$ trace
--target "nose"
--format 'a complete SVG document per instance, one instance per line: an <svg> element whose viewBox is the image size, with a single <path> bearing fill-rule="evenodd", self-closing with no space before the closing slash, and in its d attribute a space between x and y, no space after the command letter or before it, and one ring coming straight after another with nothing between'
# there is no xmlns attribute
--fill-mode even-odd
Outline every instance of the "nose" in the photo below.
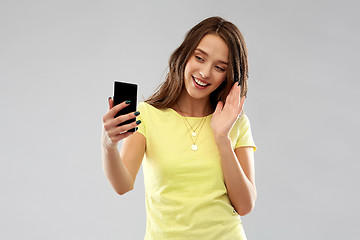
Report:
<svg viewBox="0 0 360 240"><path fill-rule="evenodd" d="M211 72L211 66L209 65L204 65L200 70L199 74L200 74L202 78L208 78L210 76Z"/></svg>

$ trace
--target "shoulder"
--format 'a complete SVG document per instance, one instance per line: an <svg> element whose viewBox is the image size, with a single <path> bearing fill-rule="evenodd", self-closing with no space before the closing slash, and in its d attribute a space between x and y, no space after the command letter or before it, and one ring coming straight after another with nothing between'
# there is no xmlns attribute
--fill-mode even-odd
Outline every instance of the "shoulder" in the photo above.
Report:
<svg viewBox="0 0 360 240"><path fill-rule="evenodd" d="M255 152L256 146L253 139L250 125L250 121L247 115L246 114L242 114L237 120L234 125L233 130L232 128L231 135L232 139L236 142L235 147L235 149L242 146L252 146Z"/></svg>
<svg viewBox="0 0 360 240"><path fill-rule="evenodd" d="M243 114L241 114L234 124L232 129L230 133L233 137L238 139L243 137L245 135L251 134L250 121L248 117L244 112Z"/></svg>
<svg viewBox="0 0 360 240"><path fill-rule="evenodd" d="M250 125L250 121L248 117L245 113L244 113L239 116L239 117L236 121L234 125L234 128L236 125L236 128L241 130L242 129L245 127L249 127Z"/></svg>
<svg viewBox="0 0 360 240"><path fill-rule="evenodd" d="M139 111L146 110L149 104L148 104L145 102L139 102L137 106L137 110Z"/></svg>
<svg viewBox="0 0 360 240"><path fill-rule="evenodd" d="M169 115L171 111L169 108L161 109L155 107L145 102L139 102L137 109L140 113L140 115L144 115L154 117L165 117Z"/></svg>
<svg viewBox="0 0 360 240"><path fill-rule="evenodd" d="M159 109L158 109L151 105L145 102L139 102L138 105L138 110L143 110L152 111L161 110Z"/></svg>
<svg viewBox="0 0 360 240"><path fill-rule="evenodd" d="M137 109L142 115L147 114L150 112L152 112L154 107L151 105L145 102L139 102L138 107L137 105Z"/></svg>

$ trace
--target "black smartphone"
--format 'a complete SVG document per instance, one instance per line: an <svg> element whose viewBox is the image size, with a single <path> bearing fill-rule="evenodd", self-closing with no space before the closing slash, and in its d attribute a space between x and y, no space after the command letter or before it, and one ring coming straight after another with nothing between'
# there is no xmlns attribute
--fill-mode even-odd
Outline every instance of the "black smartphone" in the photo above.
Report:
<svg viewBox="0 0 360 240"><path fill-rule="evenodd" d="M137 111L136 110L137 104L137 91L138 87L137 84L131 83L127 83L118 81L114 81L114 96L113 98L114 102L114 106L119 104L125 101L130 100L131 102L128 106L119 111L115 116L115 118L120 115L128 114L128 113ZM134 118L117 125L119 126L131 123L137 120ZM127 131L133 132L138 130L134 128Z"/></svg>

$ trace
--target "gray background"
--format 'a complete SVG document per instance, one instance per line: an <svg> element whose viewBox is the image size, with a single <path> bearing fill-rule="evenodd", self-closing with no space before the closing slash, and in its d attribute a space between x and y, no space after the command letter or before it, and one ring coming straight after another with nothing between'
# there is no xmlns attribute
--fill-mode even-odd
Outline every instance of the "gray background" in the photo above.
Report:
<svg viewBox="0 0 360 240"><path fill-rule="evenodd" d="M149 96L164 78L170 54L182 41L186 31L206 17L219 15L233 22L240 28L247 42L250 60L249 94L245 104L258 150L255 154L258 197L255 209L242 219L249 240L278 239L358 239L359 192L357 188L359 164L359 81L359 3L355 1L278 0L268 1L134 1L55 1L36 0L32 1L1 1L0 14L0 76L1 80L0 159L0 239L143 239L145 228L144 188L142 169L139 173L134 191L119 197L111 188L102 171L100 142L102 117L107 111L107 98L112 95L114 79L140 84L139 101Z"/></svg>

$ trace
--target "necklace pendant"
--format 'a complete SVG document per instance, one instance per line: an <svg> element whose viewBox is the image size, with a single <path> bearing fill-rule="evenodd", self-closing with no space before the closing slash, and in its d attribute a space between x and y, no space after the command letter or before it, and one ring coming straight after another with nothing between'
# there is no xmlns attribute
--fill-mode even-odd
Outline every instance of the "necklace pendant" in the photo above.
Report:
<svg viewBox="0 0 360 240"><path fill-rule="evenodd" d="M195 144L194 143L191 147L192 150L194 151L198 150L198 146Z"/></svg>
<svg viewBox="0 0 360 240"><path fill-rule="evenodd" d="M193 131L192 134L193 137L196 137L197 135L195 131Z"/></svg>

